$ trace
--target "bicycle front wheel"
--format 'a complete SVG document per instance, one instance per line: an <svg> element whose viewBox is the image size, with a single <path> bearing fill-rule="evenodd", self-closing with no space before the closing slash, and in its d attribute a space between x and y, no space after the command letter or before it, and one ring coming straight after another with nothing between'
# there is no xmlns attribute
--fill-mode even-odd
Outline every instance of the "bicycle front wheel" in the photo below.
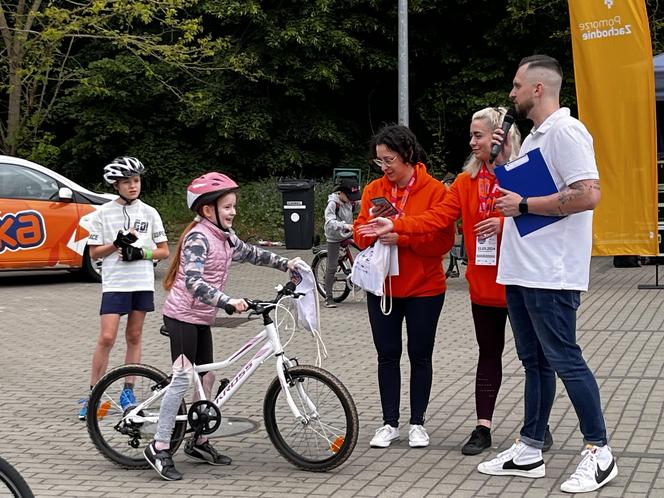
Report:
<svg viewBox="0 0 664 498"><path fill-rule="evenodd" d="M34 498L34 495L30 488L19 472L10 464L2 458L0 458L0 496L7 496L4 488L9 491L10 495L16 498Z"/></svg>
<svg viewBox="0 0 664 498"><path fill-rule="evenodd" d="M105 458L123 468L130 469L146 469L151 468L143 456L143 449L155 436L157 423L134 423L124 419L124 413L153 396L159 391L167 387L169 380L166 374L157 369L147 365L131 364L118 367L110 371L96 384L89 399L86 420L88 432L94 445ZM186 421L176 422L172 435L170 450L175 453L184 438L187 426ZM161 397L151 404L143 406L140 415L145 416L159 416ZM126 384L133 384L133 399L128 399L124 390ZM186 406L183 400L177 415L187 414Z"/></svg>
<svg viewBox="0 0 664 498"><path fill-rule="evenodd" d="M287 370L290 377L289 391L298 409L306 420L297 420L290 409L278 378L274 379L267 391L263 407L266 430L273 444L283 457L297 467L309 471L322 472L336 468L349 458L357 442L359 426L356 408L351 396L343 384L335 377L323 369L311 366L299 366Z"/></svg>
<svg viewBox="0 0 664 498"><path fill-rule="evenodd" d="M347 260L344 259L338 263L336 270L332 288L332 297L333 301L338 303L344 301L349 295L351 290L348 281L348 277L350 274L350 266ZM325 277L329 261L328 260L327 251L321 251L315 257L312 263L312 268L315 278L318 292L323 298L327 297L325 290Z"/></svg>

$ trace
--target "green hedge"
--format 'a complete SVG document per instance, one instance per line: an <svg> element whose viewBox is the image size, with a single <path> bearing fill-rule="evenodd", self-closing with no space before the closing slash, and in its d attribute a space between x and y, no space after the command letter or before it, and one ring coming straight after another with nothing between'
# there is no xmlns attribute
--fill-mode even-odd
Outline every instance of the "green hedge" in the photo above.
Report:
<svg viewBox="0 0 664 498"><path fill-rule="evenodd" d="M260 239L285 242L284 231L282 201L282 196L277 187L278 179L270 178L242 184L238 200L237 211L234 227L240 238L248 242L255 242ZM164 221L170 240L175 242L184 228L192 219L194 215L186 208L186 184L171 184L168 190L156 192L147 192L142 198L149 204L156 208ZM315 206L315 231L324 241L323 220L323 215L329 194L332 190L333 185L330 179L317 180L314 188Z"/></svg>

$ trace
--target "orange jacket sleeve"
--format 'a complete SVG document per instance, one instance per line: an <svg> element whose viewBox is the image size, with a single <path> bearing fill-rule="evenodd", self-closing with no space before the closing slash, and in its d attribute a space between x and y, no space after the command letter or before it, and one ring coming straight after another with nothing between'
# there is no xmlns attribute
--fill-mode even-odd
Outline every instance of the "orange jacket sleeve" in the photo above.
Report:
<svg viewBox="0 0 664 498"><path fill-rule="evenodd" d="M461 215L461 203L457 181L455 181L441 200L424 213L419 215L401 218L394 221L394 231L400 234L423 234L443 230L452 227L452 233L454 237L454 226L456 221Z"/></svg>

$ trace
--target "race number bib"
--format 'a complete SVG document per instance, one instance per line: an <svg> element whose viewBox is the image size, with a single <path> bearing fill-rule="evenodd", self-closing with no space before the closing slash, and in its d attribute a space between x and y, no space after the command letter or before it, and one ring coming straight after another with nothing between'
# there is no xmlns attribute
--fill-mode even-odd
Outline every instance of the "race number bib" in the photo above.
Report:
<svg viewBox="0 0 664 498"><path fill-rule="evenodd" d="M497 263L497 245L498 239L496 234L495 234L485 238L476 237L476 249L475 264L485 266L495 266Z"/></svg>

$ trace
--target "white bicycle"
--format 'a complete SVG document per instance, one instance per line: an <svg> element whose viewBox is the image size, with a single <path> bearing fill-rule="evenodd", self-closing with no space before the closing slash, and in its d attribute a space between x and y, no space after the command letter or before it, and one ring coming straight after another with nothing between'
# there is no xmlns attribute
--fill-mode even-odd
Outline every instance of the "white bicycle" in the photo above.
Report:
<svg viewBox="0 0 664 498"><path fill-rule="evenodd" d="M271 301L248 300L250 315L262 315L265 328L224 361L195 366L195 371L199 373L218 370L228 367L257 346L263 344L254 355L230 381L222 382L214 400L206 400L199 375L195 375L195 387L200 399L187 408L184 400L180 406L172 436L171 453L176 452L188 432L195 436L213 434L222 422L221 409L265 360L274 356L277 376L268 386L263 405L264 423L268 436L280 454L295 466L304 470L322 472L336 468L348 459L357 443L359 424L355 404L346 387L332 374L321 368L308 365L299 365L297 359L287 357L282 346L277 326L269 314L275 310L288 311L283 301L301 296L290 282L284 286L277 286L277 297ZM161 401L171 378L156 368L147 365L129 364L114 369L106 374L94 387L88 404L87 423L88 432L94 444L104 457L124 468L135 469L150 469L143 456L143 447L153 439L156 430ZM133 382L137 405L123 410L118 402L125 382Z"/></svg>

